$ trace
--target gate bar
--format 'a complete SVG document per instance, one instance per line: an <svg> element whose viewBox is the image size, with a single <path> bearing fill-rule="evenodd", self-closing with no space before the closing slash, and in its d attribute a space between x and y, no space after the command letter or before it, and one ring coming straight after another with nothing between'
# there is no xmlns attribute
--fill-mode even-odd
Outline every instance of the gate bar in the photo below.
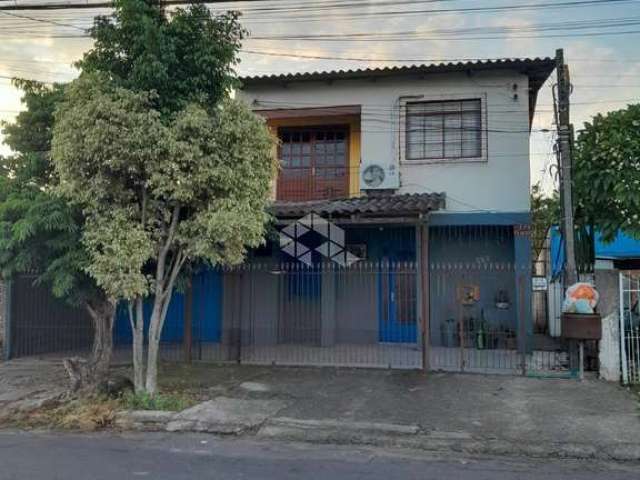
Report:
<svg viewBox="0 0 640 480"><path fill-rule="evenodd" d="M623 385L629 385L629 373L627 361L626 347L625 324L624 314L625 302L624 294L625 294L623 277L624 278L625 273L622 271L619 272L619 322L620 338L622 377Z"/></svg>
<svg viewBox="0 0 640 480"><path fill-rule="evenodd" d="M419 261L421 291L419 296L420 300L422 348L422 368L425 373L430 370L429 346L430 338L430 310L429 261L429 227L426 219L419 227L420 249L420 263Z"/></svg>

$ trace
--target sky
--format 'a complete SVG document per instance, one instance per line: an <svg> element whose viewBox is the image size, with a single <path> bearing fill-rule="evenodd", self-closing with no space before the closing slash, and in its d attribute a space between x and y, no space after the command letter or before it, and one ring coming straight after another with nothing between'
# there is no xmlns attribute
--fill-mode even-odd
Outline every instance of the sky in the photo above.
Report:
<svg viewBox="0 0 640 480"><path fill-rule="evenodd" d="M216 5L212 10L237 9L243 12L242 21L251 34L244 43L238 73L243 75L403 65L449 59L553 57L557 48L563 48L573 84L571 118L577 130L596 113L619 109L640 99L640 0L371 0L270 0L259 2L237 2ZM72 10L40 11L0 11L0 120L11 121L22 107L19 92L11 86L9 78L17 76L45 81L69 81L78 74L71 64L91 47L91 40L84 37L83 29L91 26L93 15L104 14L109 10ZM531 183L540 182L547 193L553 188L555 169L552 96L555 74L541 89L531 137ZM70 3L75 0L10 0L14 4ZM365 34L349 38L317 39L314 34ZM287 57L282 55L355 58L365 61ZM6 145L0 145L0 154L10 153ZM0 6L9 4L8 0L0 0ZM395 36L385 36L395 32L404 32Z"/></svg>

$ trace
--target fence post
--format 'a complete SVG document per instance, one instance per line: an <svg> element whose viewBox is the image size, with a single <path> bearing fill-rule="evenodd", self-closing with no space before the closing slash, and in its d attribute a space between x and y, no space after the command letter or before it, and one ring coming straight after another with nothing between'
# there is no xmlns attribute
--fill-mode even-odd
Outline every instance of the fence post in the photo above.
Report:
<svg viewBox="0 0 640 480"><path fill-rule="evenodd" d="M193 337L192 333L193 321L193 295L192 278L189 278L184 297L184 303L183 316L184 320L183 325L183 343L185 359L186 364L190 364L192 360L192 351Z"/></svg>
<svg viewBox="0 0 640 480"><path fill-rule="evenodd" d="M242 360L242 330L243 304L241 291L243 288L243 266L241 266L237 273L234 297L235 295L236 315L236 321L233 328L235 337L236 355L235 361L240 364Z"/></svg>
<svg viewBox="0 0 640 480"><path fill-rule="evenodd" d="M429 303L430 297L429 274L429 227L426 222L421 224L418 230L420 242L419 245L420 259L419 263L420 281L420 306L422 349L422 368L425 373L430 370L429 346L430 336L429 332L430 326L430 308Z"/></svg>
<svg viewBox="0 0 640 480"><path fill-rule="evenodd" d="M4 292L0 292L0 295L4 294L4 311L2 312L4 319L4 330L3 332L4 336L3 340L4 358L7 361L11 359L12 355L12 314L11 316L12 308L12 280L8 280L4 282Z"/></svg>
<svg viewBox="0 0 640 480"><path fill-rule="evenodd" d="M624 277L625 273L621 271L619 274L619 296L620 294L619 303L620 346L621 358L622 380L624 385L629 384L629 373L627 361L625 325L625 300Z"/></svg>
<svg viewBox="0 0 640 480"><path fill-rule="evenodd" d="M531 342L533 334L531 310L531 249L530 228L529 224L513 225L514 249L514 271L517 291L518 333L518 346L520 351L522 364L521 367L523 376L527 374L526 356L532 347Z"/></svg>

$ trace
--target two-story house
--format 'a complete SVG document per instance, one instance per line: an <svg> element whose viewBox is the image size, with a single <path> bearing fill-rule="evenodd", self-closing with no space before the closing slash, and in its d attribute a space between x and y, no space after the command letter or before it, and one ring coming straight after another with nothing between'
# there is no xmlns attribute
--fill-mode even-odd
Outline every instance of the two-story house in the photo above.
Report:
<svg viewBox="0 0 640 480"><path fill-rule="evenodd" d="M520 349L528 349L531 329L531 251L529 235L530 209L530 173L529 140L538 92L555 67L554 59L517 59L245 77L239 96L264 118L279 140L277 153L281 167L274 190L273 212L281 229L288 229L278 258L311 264L313 255L331 256L321 241L319 249L285 239L298 236L292 224L312 213L342 228L349 258L336 246L336 258L341 265L353 261L416 262L419 274L408 291L401 275L385 278L383 288L377 289L375 302L362 296L363 307L332 320L329 334L322 324L316 328L317 343L324 345L327 335L342 342L421 343L420 330L429 331L430 344L435 347L459 346L464 341L479 348L514 347L517 338ZM398 298L403 287L416 307L401 306ZM460 323L473 332L463 339L458 333ZM499 341L488 338L490 330L503 337ZM305 233L311 226L308 216L301 228Z"/></svg>
<svg viewBox="0 0 640 480"><path fill-rule="evenodd" d="M529 139L538 91L554 69L553 59L507 60L247 77L237 95L262 117L279 141L276 151L281 168L274 184L271 211L276 222L267 245L252 252L247 263L238 269L199 271L185 294L175 293L162 336L163 356L168 359L232 360L249 363L303 365L335 365L521 372L524 364L558 370L557 351L546 366L532 342L530 214L529 191L530 178ZM116 346L130 343L129 323L124 312L116 323Z"/></svg>

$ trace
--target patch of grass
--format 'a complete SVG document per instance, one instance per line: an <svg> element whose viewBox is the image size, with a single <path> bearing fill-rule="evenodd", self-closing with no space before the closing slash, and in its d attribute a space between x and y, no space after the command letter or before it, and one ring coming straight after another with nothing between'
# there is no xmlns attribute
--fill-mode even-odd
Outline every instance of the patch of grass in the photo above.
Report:
<svg viewBox="0 0 640 480"><path fill-rule="evenodd" d="M195 403L193 398L183 394L175 393L159 393L154 396L152 396L147 393L139 393L127 392L122 396L120 400L122 408L129 410L152 410L175 411L181 411L191 406Z"/></svg>
<svg viewBox="0 0 640 480"><path fill-rule="evenodd" d="M99 397L87 397L68 401L51 406L45 407L26 413L15 415L10 422L10 426L21 428L38 428L92 431L104 429L113 426L116 414L119 409L119 400Z"/></svg>

